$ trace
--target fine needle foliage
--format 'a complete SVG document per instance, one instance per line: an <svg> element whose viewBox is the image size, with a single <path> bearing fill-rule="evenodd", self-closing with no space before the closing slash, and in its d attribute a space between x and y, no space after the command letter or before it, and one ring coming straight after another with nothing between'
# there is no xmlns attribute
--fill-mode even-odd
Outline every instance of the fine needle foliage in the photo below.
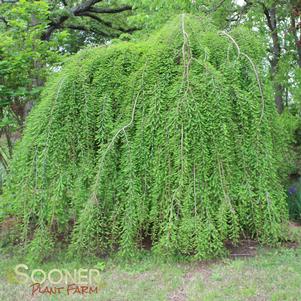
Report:
<svg viewBox="0 0 301 301"><path fill-rule="evenodd" d="M152 250L161 256L193 256L198 259L210 258L224 254L226 241L237 242L241 236L254 238L263 243L273 244L281 239L288 216L285 197L278 175L281 159L281 136L270 88L262 76L263 57L262 44L256 35L241 27L229 33L218 31L207 18L182 15L177 17L147 41L118 43L107 47L99 47L82 51L69 60L62 70L50 80L43 93L42 100L29 117L23 139L17 146L4 192L4 210L6 214L15 216L21 224L21 239L29 246L28 251L38 249L39 242L49 256L50 249L63 240L68 246L70 252L77 255L106 254L117 250L121 256L132 257L146 245L151 244Z"/></svg>

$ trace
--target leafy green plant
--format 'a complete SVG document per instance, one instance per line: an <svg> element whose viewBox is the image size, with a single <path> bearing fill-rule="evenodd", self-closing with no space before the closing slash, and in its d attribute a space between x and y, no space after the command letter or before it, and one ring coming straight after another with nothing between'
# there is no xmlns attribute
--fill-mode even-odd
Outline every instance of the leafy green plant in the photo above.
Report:
<svg viewBox="0 0 301 301"><path fill-rule="evenodd" d="M104 271L106 267L106 265L104 261L100 261L95 265L95 269L96 268L101 271Z"/></svg>
<svg viewBox="0 0 301 301"><path fill-rule="evenodd" d="M65 236L70 252L77 255L106 254L117 250L122 257L134 258L147 239L151 240L151 249L160 256L194 256L201 259L225 254L224 240L237 241L243 234L271 244L279 240L288 217L286 202L279 175L281 153L278 147L286 142L278 139L279 124L269 85L262 76L263 51L258 37L241 27L230 33L220 32L206 19L181 14L148 40L137 43L128 42L82 51L67 62L62 72L52 78L43 92L42 99L29 118L23 139L17 147L4 193L5 214L15 215L23 221L23 240L27 240L33 226L55 229L55 237ZM42 236L38 235L31 244L33 249Z"/></svg>
<svg viewBox="0 0 301 301"><path fill-rule="evenodd" d="M33 240L31 241L27 247L27 258L29 262L40 263L49 258L53 254L54 248L54 244L51 233L44 227L42 226L36 230L35 233Z"/></svg>
<svg viewBox="0 0 301 301"><path fill-rule="evenodd" d="M288 202L290 219L294 220L295 221L301 222L301 178L299 181L291 185L288 190Z"/></svg>

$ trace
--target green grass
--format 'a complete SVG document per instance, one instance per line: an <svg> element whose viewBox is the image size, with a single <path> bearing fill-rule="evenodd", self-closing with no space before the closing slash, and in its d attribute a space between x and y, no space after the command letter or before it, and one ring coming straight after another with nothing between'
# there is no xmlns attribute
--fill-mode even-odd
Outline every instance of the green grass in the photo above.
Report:
<svg viewBox="0 0 301 301"><path fill-rule="evenodd" d="M267 251L259 250L259 255L253 258L232 260L226 259L208 263L195 262L191 263L183 263L171 262L167 263L159 262L153 258L147 257L140 261L136 261L131 264L117 263L113 260L97 264L101 268L102 282L100 293L86 296L85 300L117 301L159 301L163 300L184 301L204 301L215 300L228 301L265 300L279 301L290 300L301 300L301 248L293 249L281 249ZM2 254L0 265L0 301L32 300L30 287L11 283L11 271L16 264L22 262L16 257L5 258ZM52 261L39 267L46 271L55 268L65 268L72 269L81 267L85 268L94 267L98 261L92 258L89 263L80 263L76 261L67 263L62 259L58 261ZM49 297L45 296L35 297L34 300L83 300L80 295L66 296L61 295ZM31 269L35 267L28 264Z"/></svg>

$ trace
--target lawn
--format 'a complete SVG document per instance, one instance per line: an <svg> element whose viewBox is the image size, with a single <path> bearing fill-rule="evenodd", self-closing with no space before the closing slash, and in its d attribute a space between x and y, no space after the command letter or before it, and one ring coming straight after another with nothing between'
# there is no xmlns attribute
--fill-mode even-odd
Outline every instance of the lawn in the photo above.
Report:
<svg viewBox="0 0 301 301"><path fill-rule="evenodd" d="M256 249L257 256L235 256L210 262L195 262L185 263L173 262L163 263L147 255L141 260L130 263L119 263L113 260L97 263L101 270L101 280L98 293L86 294L84 300L120 301L185 301L207 301L211 300L222 301L229 300L233 301L240 300L272 300L276 301L293 300L301 300L301 248ZM32 290L28 285L12 284L12 269L21 261L16 257L10 257L2 255L0 266L0 301L33 300L83 300L82 294L72 294L68 296L63 294L50 296L39 294L31 297ZM88 264L75 261L67 263L59 260L38 266L45 271L55 268L67 268L71 270L75 268L83 267L87 268L94 267L97 261L93 260Z"/></svg>

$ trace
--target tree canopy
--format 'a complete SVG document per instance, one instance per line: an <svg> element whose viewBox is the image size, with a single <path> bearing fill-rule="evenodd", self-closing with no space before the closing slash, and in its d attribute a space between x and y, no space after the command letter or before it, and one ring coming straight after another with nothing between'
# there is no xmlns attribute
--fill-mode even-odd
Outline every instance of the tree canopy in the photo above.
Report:
<svg viewBox="0 0 301 301"><path fill-rule="evenodd" d="M39 100L40 92L48 75L59 69L64 61L64 57L77 52L82 48L111 43L116 39L138 41L158 29L175 14L182 13L204 14L209 15L216 27L222 30L228 30L242 24L257 33L258 37L264 38L265 58L265 72L270 74L270 79L273 83L274 100L279 114L288 109L295 114L300 114L300 56L301 52L300 19L300 3L294 0L288 1L277 0L265 1L245 1L237 6L236 1L226 0L177 0L173 1L153 0L134 1L130 0L112 0L51 1L45 0L40 1L22 0L21 1L0 1L0 32L1 38L0 51L1 63L0 86L0 115L3 120L0 125L0 133L4 138L7 144L0 148L0 156L1 164L7 168L13 152L13 146L16 139L22 135L23 125L26 117L35 103Z"/></svg>

